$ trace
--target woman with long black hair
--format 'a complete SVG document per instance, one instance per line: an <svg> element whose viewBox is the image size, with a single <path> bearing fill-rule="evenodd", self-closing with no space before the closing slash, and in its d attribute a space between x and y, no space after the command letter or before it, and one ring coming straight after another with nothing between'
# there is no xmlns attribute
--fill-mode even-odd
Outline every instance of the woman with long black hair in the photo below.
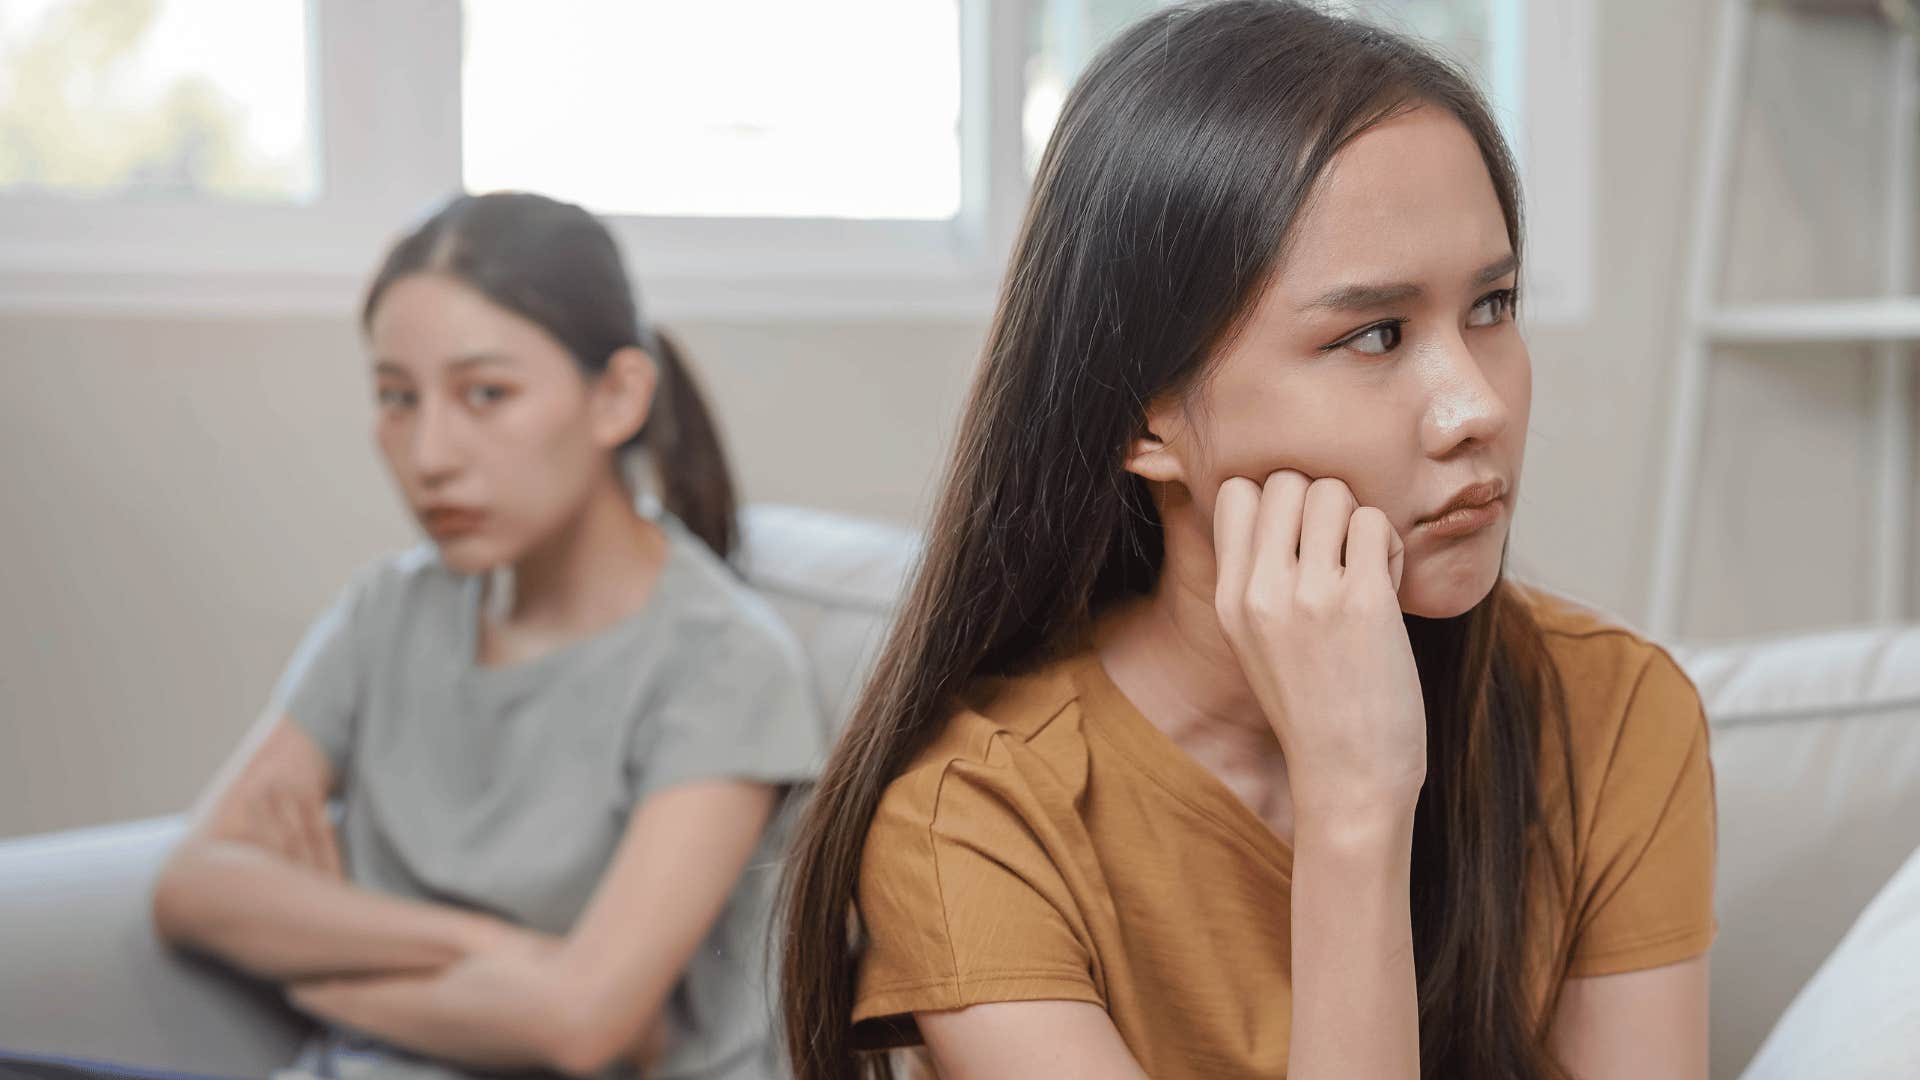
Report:
<svg viewBox="0 0 1920 1080"><path fill-rule="evenodd" d="M1515 319L1524 233L1516 168L1484 101L1460 70L1408 38L1283 0L1231 0L1156 13L1119 36L1078 80L1047 149L910 596L797 836L786 888L784 990L788 1045L801 1080L888 1071L884 1048L923 1043L944 1077L1703 1078L1715 827L1707 729L1695 689L1663 650L1591 611L1505 576L1531 397L1531 360Z"/></svg>

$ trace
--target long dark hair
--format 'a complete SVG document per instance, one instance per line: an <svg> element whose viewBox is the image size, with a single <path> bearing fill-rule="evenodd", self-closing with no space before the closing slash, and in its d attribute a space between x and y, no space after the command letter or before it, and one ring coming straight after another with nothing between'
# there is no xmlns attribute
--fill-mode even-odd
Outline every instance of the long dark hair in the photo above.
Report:
<svg viewBox="0 0 1920 1080"><path fill-rule="evenodd" d="M586 377L604 373L614 351L639 345L652 357L659 371L655 400L647 420L628 445L646 447L653 461L662 504L724 559L738 542L734 486L718 430L679 348L662 330L645 324L615 241L597 217L578 206L533 193L499 192L457 196L394 244L368 288L362 308L362 327L369 326L382 295L399 279L421 271L449 275L472 287L494 304L535 323L563 345Z"/></svg>
<svg viewBox="0 0 1920 1080"><path fill-rule="evenodd" d="M1516 168L1484 101L1461 69L1406 37L1286 1L1234 0L1162 11L1134 25L1103 50L1074 86L1043 158L916 575L871 679L834 751L792 847L784 898L782 983L788 1049L799 1080L889 1074L884 1057L854 1053L849 1027L861 938L849 921L866 832L884 788L947 721L955 695L974 678L1026 669L1084 633L1095 616L1122 598L1153 589L1163 562L1162 525L1144 482L1123 468L1127 445L1143 430L1145 402L1192 388L1268 282L1308 190L1341 146L1376 123L1423 104L1449 111L1479 144L1518 256L1523 230ZM1566 723L1559 683L1525 599L1503 578L1485 600L1457 619L1405 618L1427 703L1430 763L1416 813L1411 889L1424 1075L1491 1079L1558 1076L1528 999L1527 878L1542 820L1538 767L1543 722Z"/></svg>

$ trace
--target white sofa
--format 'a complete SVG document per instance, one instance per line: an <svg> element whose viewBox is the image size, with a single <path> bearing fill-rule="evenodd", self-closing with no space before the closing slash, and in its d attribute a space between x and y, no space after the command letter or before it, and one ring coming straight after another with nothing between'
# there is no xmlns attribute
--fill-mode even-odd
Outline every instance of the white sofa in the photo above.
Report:
<svg viewBox="0 0 1920 1080"><path fill-rule="evenodd" d="M1711 717L1720 824L1718 907L1722 933L1713 954L1713 1076L1735 1078L1784 1008L1880 886L1920 841L1920 626L1897 631L1843 632L1674 650L1701 688ZM170 818L0 842L0 1050L110 1060L144 1067L257 1077L290 1059L304 1028L267 990L159 948L147 928L146 892L153 869L182 825ZM918 548L909 532L812 511L761 505L746 514L744 564L749 578L787 617L810 654L829 717L845 716Z"/></svg>

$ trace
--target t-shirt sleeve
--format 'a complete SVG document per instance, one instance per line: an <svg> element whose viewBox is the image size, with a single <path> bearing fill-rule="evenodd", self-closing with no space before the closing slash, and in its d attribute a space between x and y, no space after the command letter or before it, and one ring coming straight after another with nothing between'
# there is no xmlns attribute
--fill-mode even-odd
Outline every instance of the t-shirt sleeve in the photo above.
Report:
<svg viewBox="0 0 1920 1080"><path fill-rule="evenodd" d="M919 1041L910 1013L954 1009L980 1003L1028 1000L1073 1000L1106 1005L1093 976L1090 937L1064 877L1049 854L1047 818L1032 791L992 764L956 760L941 767L922 767L896 780L883 797L865 841L856 901L866 943L860 959L854 1013L856 1042L873 1048Z"/></svg>
<svg viewBox="0 0 1920 1080"><path fill-rule="evenodd" d="M644 730L647 737L632 740L626 762L635 806L651 795L684 782L741 778L781 785L809 782L816 777L825 753L825 734L806 661L797 644L783 626L743 620L715 632L699 648L690 650L674 684L664 689Z"/></svg>
<svg viewBox="0 0 1920 1080"><path fill-rule="evenodd" d="M273 711L289 717L320 746L338 777L346 769L360 711L366 675L359 638L365 633L364 595L370 587L370 575L364 575L348 586L309 628L280 677L270 699Z"/></svg>
<svg viewBox="0 0 1920 1080"><path fill-rule="evenodd" d="M1660 966L1701 955L1712 945L1718 926L1713 904L1717 833L1715 789L1708 724L1696 689L1666 652L1656 649L1638 678L1599 789L1582 874L1582 916L1573 941L1568 974L1575 977L1617 973Z"/></svg>

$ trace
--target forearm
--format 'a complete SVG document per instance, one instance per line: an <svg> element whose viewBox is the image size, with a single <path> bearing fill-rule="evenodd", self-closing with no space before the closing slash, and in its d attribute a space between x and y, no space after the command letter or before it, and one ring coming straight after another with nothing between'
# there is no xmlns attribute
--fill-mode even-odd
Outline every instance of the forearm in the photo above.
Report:
<svg viewBox="0 0 1920 1080"><path fill-rule="evenodd" d="M451 969L448 973L313 981L290 986L292 1003L319 1017L418 1053L477 1068L510 1069L555 1067L557 1026L548 1006L552 998L537 980L496 981L468 979Z"/></svg>
<svg viewBox="0 0 1920 1080"><path fill-rule="evenodd" d="M156 885L153 910L158 931L175 944L210 953L256 976L281 981L336 975L434 971L466 955L487 928L488 918L455 908L373 893L242 842L198 841L175 856Z"/></svg>
<svg viewBox="0 0 1920 1080"><path fill-rule="evenodd" d="M1412 819L1409 813L1380 821L1324 827L1303 823L1296 830L1292 890L1292 1020L1288 1076L1296 1080L1336 1077L1363 1080L1413 1080L1419 1076L1418 1006L1409 902Z"/></svg>

